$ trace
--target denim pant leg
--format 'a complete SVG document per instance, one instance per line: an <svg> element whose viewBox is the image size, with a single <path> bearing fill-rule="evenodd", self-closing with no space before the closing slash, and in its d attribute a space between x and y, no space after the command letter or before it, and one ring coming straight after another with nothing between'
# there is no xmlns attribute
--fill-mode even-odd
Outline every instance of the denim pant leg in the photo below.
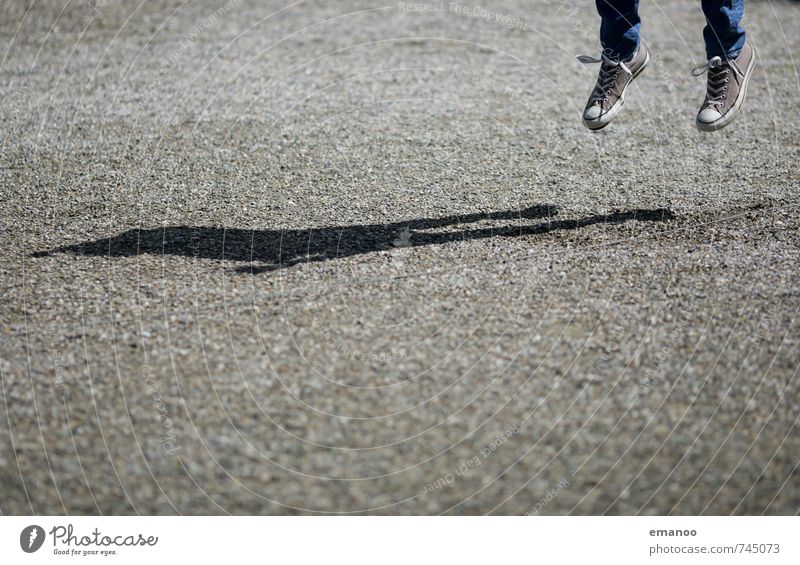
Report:
<svg viewBox="0 0 800 565"><path fill-rule="evenodd" d="M638 13L639 0L596 0L597 9L601 19L600 39L606 55L613 59L628 60L634 55L639 43L640 21Z"/></svg>
<svg viewBox="0 0 800 565"><path fill-rule="evenodd" d="M744 13L744 0L702 0L702 9L707 22L703 32L706 49L706 54L708 59L718 56L724 58L736 58L745 42L745 32L740 23Z"/></svg>

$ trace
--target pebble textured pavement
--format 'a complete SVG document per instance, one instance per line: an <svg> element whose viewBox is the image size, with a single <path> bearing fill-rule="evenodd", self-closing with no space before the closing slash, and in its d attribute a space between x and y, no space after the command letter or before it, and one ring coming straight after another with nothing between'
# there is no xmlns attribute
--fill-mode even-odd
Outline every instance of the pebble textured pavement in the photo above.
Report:
<svg viewBox="0 0 800 565"><path fill-rule="evenodd" d="M373 1L41 0L4 2L0 10L0 378L0 513L5 514L251 514L338 513L423 514L796 514L800 509L800 334L798 330L800 243L799 3L748 0L746 27L759 54L745 113L718 134L700 134L692 123L706 86L689 71L703 60L702 15L696 2L642 3L643 29L654 59L631 89L619 120L597 134L583 129L579 116L598 69L575 61L575 54L598 52L593 3L546 0L420 4Z"/></svg>

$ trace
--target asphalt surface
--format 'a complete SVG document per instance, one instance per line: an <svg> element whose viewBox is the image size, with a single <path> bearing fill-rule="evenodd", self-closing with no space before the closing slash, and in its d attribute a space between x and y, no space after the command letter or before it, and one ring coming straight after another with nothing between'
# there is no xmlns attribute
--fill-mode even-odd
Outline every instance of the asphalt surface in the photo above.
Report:
<svg viewBox="0 0 800 565"><path fill-rule="evenodd" d="M689 72L703 61L702 16L696 2L643 3L644 32L655 59L630 90L621 118L600 133L587 132L578 117L598 68L577 63L575 54L598 52L592 3L517 1L450 5L420 12L409 3L351 2L45 0L4 2L0 10L0 230L0 377L0 511L4 514L209 514L362 513L413 514L796 514L800 508L798 209L800 5L749 1L746 26L759 55L744 114L728 129L709 136L693 129L705 82Z"/></svg>

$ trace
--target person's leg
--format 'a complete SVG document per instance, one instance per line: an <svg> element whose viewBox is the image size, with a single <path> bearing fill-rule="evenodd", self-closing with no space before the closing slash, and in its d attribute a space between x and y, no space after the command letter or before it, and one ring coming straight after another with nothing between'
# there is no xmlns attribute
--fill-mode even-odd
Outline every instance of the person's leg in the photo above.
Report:
<svg viewBox="0 0 800 565"><path fill-rule="evenodd" d="M601 19L600 37L604 52L609 58L616 60L627 61L634 55L639 43L640 21L638 13L639 0L596 0L597 9Z"/></svg>
<svg viewBox="0 0 800 565"><path fill-rule="evenodd" d="M750 43L746 41L745 31L740 24L743 16L744 0L702 0L702 8L708 22L704 32L708 62L694 70L694 75L699 75L708 71L706 95L696 120L697 127L702 131L711 132L726 126L738 115L745 101L748 85L756 62L755 53Z"/></svg>
<svg viewBox="0 0 800 565"><path fill-rule="evenodd" d="M703 32L705 42L707 59L718 56L724 59L736 59L745 42L745 32L740 24L744 11L744 0L702 0L702 9L707 22Z"/></svg>
<svg viewBox="0 0 800 565"><path fill-rule="evenodd" d="M646 47L639 37L640 21L638 14L638 0L596 0L597 9L602 19L600 33L603 50L601 57L594 57L587 55L579 55L578 60L583 63L601 63L597 80L583 113L583 124L591 130L603 129L619 112L623 104L626 91L634 79L639 75L649 62L649 54Z"/></svg>

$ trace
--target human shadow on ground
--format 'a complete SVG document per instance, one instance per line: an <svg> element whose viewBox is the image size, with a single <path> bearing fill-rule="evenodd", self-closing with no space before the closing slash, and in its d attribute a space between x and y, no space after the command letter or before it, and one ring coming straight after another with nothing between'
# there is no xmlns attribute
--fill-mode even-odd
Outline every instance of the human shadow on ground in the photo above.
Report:
<svg viewBox="0 0 800 565"><path fill-rule="evenodd" d="M177 226L147 229L132 229L113 236L34 253L34 257L48 256L58 252L90 256L127 257L143 254L172 255L223 261L237 261L249 263L237 269L255 274L283 269L304 263L319 262L405 247L416 247L468 240L501 237L519 237L550 233L559 230L573 230L597 224L618 224L630 221L660 222L674 219L674 214L668 209L639 209L591 215L580 219L556 219L558 211L555 206L544 204L518 210L453 215L439 218L426 218L394 223L340 226L304 229L273 229L257 230L232 228ZM442 231L426 231L463 224L503 221L544 220L536 223L518 223Z"/></svg>

